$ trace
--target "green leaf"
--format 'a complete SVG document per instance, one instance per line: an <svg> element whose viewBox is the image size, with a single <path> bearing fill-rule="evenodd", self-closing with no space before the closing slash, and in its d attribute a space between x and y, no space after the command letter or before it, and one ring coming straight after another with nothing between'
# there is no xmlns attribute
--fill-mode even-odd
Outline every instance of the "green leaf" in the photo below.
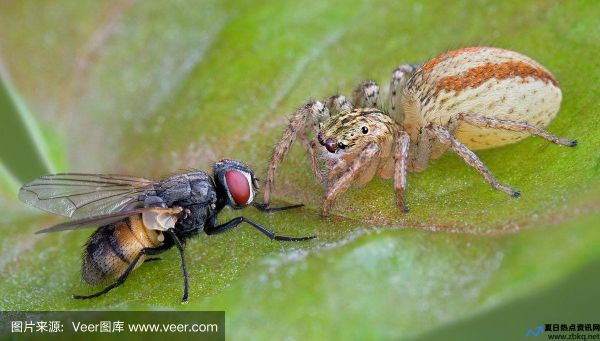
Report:
<svg viewBox="0 0 600 341"><path fill-rule="evenodd" d="M0 167L0 178L4 188L14 192L15 173L21 181L30 180L51 171L56 172L56 165L49 154L48 147L41 135L41 131L36 122L10 84L6 77L0 77L0 110L3 114L3 123L0 127L0 153L2 157Z"/></svg>
<svg viewBox="0 0 600 341"><path fill-rule="evenodd" d="M123 173L156 177L187 168L209 170L214 161L227 157L246 161L263 178L274 144L281 135L290 114L305 101L338 93L348 94L359 81L372 78L386 87L393 68L402 63L424 61L452 48L484 44L515 50L532 57L550 69L560 82L564 97L560 113L548 129L557 135L579 139L578 148L559 147L537 138L478 154L502 182L520 189L524 195L517 200L491 189L482 178L451 153L432 163L425 172L408 176L410 213L402 214L395 207L391 180L377 180L343 194L332 209L333 217L321 218L318 213L323 192L310 175L309 160L300 146L295 146L278 171L276 194L278 202L303 202L307 208L269 215L246 209L242 214L286 235L319 235L318 240L299 243L273 243L247 226L226 234L190 240L185 251L190 271L191 303L180 306L182 279L178 257L174 251L134 272L123 286L93 301L70 300L71 293L90 293L102 286L90 288L79 280L80 251L91 231L36 235L32 232L60 220L21 209L9 195L5 201L12 213L0 220L4 234L0 244L1 308L6 309L194 309L225 310L229 337L264 338L328 338L345 339L417 337L442 326L459 326L461 320L499 309L561 281L599 257L600 141L599 124L600 70L597 65L600 8L595 2L544 2L490 1L450 4L433 0L414 2L321 1L308 4L294 1L262 2L99 2L91 4L63 1L48 3L21 1L2 5L0 39L0 60L10 80L41 127L39 136L21 138L43 141L64 167L68 158L70 171ZM237 216L241 212L224 212L221 221Z"/></svg>

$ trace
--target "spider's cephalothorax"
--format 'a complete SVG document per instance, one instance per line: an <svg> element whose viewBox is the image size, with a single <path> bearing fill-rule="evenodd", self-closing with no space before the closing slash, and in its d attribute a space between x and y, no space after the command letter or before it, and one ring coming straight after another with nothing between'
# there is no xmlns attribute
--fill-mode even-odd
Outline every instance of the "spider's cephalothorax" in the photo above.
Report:
<svg viewBox="0 0 600 341"><path fill-rule="evenodd" d="M388 99L384 107L380 100L378 85L371 81L360 84L353 93L351 102L341 95L330 97L323 101L308 102L295 112L283 137L276 145L267 176L264 202L269 203L276 170L295 138L299 138L311 156L313 173L325 188L326 194L322 207L322 214L326 215L335 199L355 183L364 184L377 175L383 178L394 178L397 203L402 210L408 211L403 199L407 171L423 171L431 159L439 158L449 147L474 168L495 188L515 197L520 195L519 191L499 183L483 163L472 150L491 148L515 142L531 135L539 136L559 145L576 146L576 141L557 137L542 129L554 118L559 109L562 96L556 80L548 70L533 60L516 52L490 47L471 47L448 52L420 65L402 65L395 70L390 83ZM310 140L308 134L313 129L316 137Z"/></svg>
<svg viewBox="0 0 600 341"><path fill-rule="evenodd" d="M399 127L392 119L379 109L359 108L346 111L337 116L338 119L330 119L323 125L318 134L319 143L326 148L319 150L320 158L325 161L326 167L329 171L324 174L326 183L331 184L357 160L365 150L370 150L375 158L369 165L362 170L360 175L354 181L359 184L364 184L368 182L377 174L385 178L392 178L394 170L393 154L394 150L394 136L398 133Z"/></svg>

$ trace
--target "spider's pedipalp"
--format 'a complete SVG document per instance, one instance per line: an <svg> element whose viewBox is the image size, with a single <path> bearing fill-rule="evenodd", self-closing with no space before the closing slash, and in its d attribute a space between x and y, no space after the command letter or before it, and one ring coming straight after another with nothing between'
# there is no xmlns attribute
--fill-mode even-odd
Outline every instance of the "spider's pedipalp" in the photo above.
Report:
<svg viewBox="0 0 600 341"><path fill-rule="evenodd" d="M364 171L369 168L373 161L378 159L380 152L380 148L376 143L372 143L365 148L358 156L347 171L342 174L328 190L322 206L322 210L321 212L323 216L328 216L329 208L339 195L346 191L361 174Z"/></svg>
<svg viewBox="0 0 600 341"><path fill-rule="evenodd" d="M418 64L403 64L394 70L390 83L389 90L388 104L389 106L389 114L396 122L400 124L404 122L404 110L402 103L403 92L410 78L418 69L422 65Z"/></svg>
<svg viewBox="0 0 600 341"><path fill-rule="evenodd" d="M330 159L326 160L327 162L326 166L328 171L327 170L326 177L322 180L324 180L323 184L325 189L330 188L348 168L348 164L345 160L337 158L338 159Z"/></svg>
<svg viewBox="0 0 600 341"><path fill-rule="evenodd" d="M319 101L311 101L301 107L293 114L285 131L282 137L275 146L270 164L267 173L264 195L264 204L270 204L271 194L274 182L275 171L287 153L295 139L299 137L311 156L313 172L319 181L322 179L318 167L318 162L316 158L315 144L308 141L308 133L311 128L318 129L318 124L323 121L329 118L329 111L325 105Z"/></svg>
<svg viewBox="0 0 600 341"><path fill-rule="evenodd" d="M330 97L325 100L325 105L328 109L332 117L342 112L347 111L353 109L352 103L343 95L335 95Z"/></svg>
<svg viewBox="0 0 600 341"><path fill-rule="evenodd" d="M352 103L355 108L380 108L380 103L379 96L380 90L378 85L373 81L367 81L358 85L356 89L353 92L352 99Z"/></svg>

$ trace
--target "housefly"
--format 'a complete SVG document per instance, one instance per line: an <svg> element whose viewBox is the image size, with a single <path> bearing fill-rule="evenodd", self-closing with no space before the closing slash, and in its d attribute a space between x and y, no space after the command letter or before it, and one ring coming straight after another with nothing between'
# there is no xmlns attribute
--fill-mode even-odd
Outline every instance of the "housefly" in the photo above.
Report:
<svg viewBox="0 0 600 341"><path fill-rule="evenodd" d="M258 188L258 180L252 170L242 162L225 159L214 165L212 177L206 173L199 171L176 174L159 180L117 175L87 174L55 174L41 177L23 186L18 196L25 203L48 212L73 218L69 221L35 232L41 233L97 227L86 244L82 259L82 278L90 285L98 284L113 280L114 282L99 292L89 295L72 295L76 299L87 299L100 296L124 283L130 273L143 263L157 258L150 258L176 246L179 252L184 278L183 303L188 299L188 274L184 254L184 246L187 239L203 232L208 235L222 233L245 222L273 240L284 241L302 241L315 238L315 236L299 237L279 236L266 227L242 216L237 217L219 225L216 217L226 205L236 210L251 205L264 212L279 211L303 206L297 205L274 208L254 202L255 192Z"/></svg>

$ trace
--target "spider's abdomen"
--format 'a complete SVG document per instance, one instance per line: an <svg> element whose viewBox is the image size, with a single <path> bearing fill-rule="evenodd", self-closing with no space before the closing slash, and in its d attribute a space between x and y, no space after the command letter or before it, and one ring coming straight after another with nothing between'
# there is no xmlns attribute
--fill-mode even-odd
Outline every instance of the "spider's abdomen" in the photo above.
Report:
<svg viewBox="0 0 600 341"><path fill-rule="evenodd" d="M405 128L415 140L419 128L432 122L438 125L447 127L450 121L462 114L519 122L526 122L541 128L549 124L558 112L562 96L558 83L550 72L534 60L516 52L490 47L471 47L448 52L424 64L410 80L405 90L403 105L406 113L404 124ZM475 127L463 122L453 134L470 149L482 149L495 147L515 142L529 136L525 133Z"/></svg>

